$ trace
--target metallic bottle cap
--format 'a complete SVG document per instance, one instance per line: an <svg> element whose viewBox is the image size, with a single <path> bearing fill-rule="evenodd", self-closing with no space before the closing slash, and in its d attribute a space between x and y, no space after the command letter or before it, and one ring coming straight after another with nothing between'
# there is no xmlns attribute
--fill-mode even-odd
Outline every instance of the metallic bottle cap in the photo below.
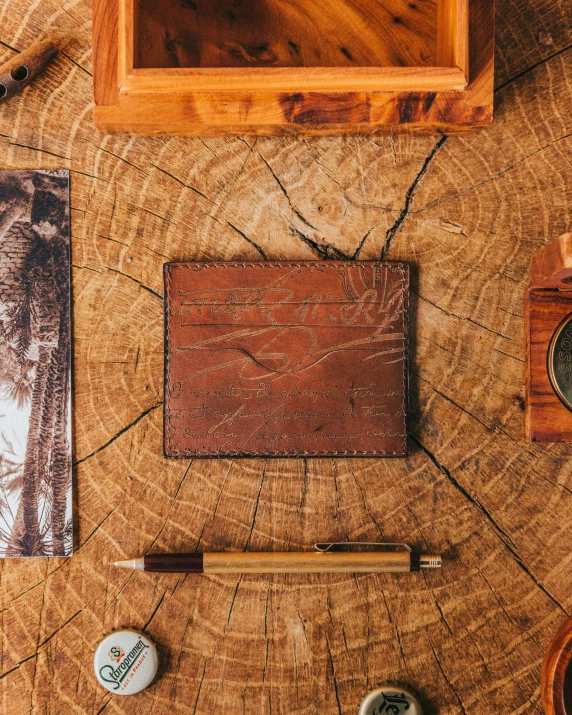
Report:
<svg viewBox="0 0 572 715"><path fill-rule="evenodd" d="M99 644L94 657L94 667L96 676L101 685L117 695L129 695L137 693L146 688L154 680L158 666L158 656L154 644L142 634L131 630L120 630L110 634Z"/></svg>
<svg viewBox="0 0 572 715"><path fill-rule="evenodd" d="M358 715L400 715L406 712L406 715L423 715L423 711L415 695L409 690L399 685L390 684L386 684L368 693L361 705Z"/></svg>
<svg viewBox="0 0 572 715"><path fill-rule="evenodd" d="M560 325L555 332L550 344L548 356L548 370L551 383L553 388L566 407L572 410L572 315L569 315Z"/></svg>

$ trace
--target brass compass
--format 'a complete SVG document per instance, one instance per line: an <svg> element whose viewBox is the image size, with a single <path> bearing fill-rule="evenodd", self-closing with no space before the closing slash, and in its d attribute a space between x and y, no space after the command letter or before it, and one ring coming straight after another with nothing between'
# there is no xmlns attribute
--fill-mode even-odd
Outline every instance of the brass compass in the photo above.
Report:
<svg viewBox="0 0 572 715"><path fill-rule="evenodd" d="M548 353L548 370L551 383L553 388L561 400L568 409L572 410L572 314L569 314L559 326L552 337Z"/></svg>

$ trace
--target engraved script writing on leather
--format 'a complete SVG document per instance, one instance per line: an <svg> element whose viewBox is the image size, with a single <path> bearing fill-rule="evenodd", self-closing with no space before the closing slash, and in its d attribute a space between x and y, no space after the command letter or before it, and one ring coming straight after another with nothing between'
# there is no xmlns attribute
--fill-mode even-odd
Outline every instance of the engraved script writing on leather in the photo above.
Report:
<svg viewBox="0 0 572 715"><path fill-rule="evenodd" d="M327 262L225 263L183 263L166 265L166 298L167 350L165 398L165 453L171 456L278 455L404 455L407 450L406 423L406 376L408 265L390 262Z"/></svg>

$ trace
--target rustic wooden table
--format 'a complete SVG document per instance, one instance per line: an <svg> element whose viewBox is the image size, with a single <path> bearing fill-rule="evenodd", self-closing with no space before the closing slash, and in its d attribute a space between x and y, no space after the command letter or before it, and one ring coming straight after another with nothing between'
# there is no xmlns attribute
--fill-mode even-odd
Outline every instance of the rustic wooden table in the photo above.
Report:
<svg viewBox="0 0 572 715"><path fill-rule="evenodd" d="M571 609L572 447L528 445L523 436L523 298L531 253L570 227L572 118L572 4L547 0L498 0L496 118L492 128L459 138L190 139L109 137L95 131L91 116L89 0L4 0L0 8L0 62L52 30L75 36L43 78L0 109L0 168L70 168L72 180L77 553L69 560L4 561L1 565L1 706L4 714L139 713L354 714L366 691L382 681L402 681L420 689L429 714L540 713L538 681L542 654L552 633ZM169 461L162 458L162 263L174 259L310 259L333 255L366 260L382 256L413 261L414 326L412 452L408 460L274 460ZM108 561L152 549L308 549L316 540L405 540L444 554L444 569L415 576L152 576L110 568ZM101 636L122 625L145 630L159 645L162 664L157 684L134 698L113 697L96 683L91 663L95 647Z"/></svg>

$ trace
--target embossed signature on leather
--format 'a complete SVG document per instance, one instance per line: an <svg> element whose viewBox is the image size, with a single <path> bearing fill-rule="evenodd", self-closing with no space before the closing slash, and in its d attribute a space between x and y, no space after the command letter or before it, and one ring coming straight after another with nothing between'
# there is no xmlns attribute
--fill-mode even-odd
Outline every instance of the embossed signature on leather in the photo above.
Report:
<svg viewBox="0 0 572 715"><path fill-rule="evenodd" d="M408 451L407 424L407 366L409 265L399 262L320 262L169 263L165 265L166 327L164 449L167 457L271 456L405 456Z"/></svg>

